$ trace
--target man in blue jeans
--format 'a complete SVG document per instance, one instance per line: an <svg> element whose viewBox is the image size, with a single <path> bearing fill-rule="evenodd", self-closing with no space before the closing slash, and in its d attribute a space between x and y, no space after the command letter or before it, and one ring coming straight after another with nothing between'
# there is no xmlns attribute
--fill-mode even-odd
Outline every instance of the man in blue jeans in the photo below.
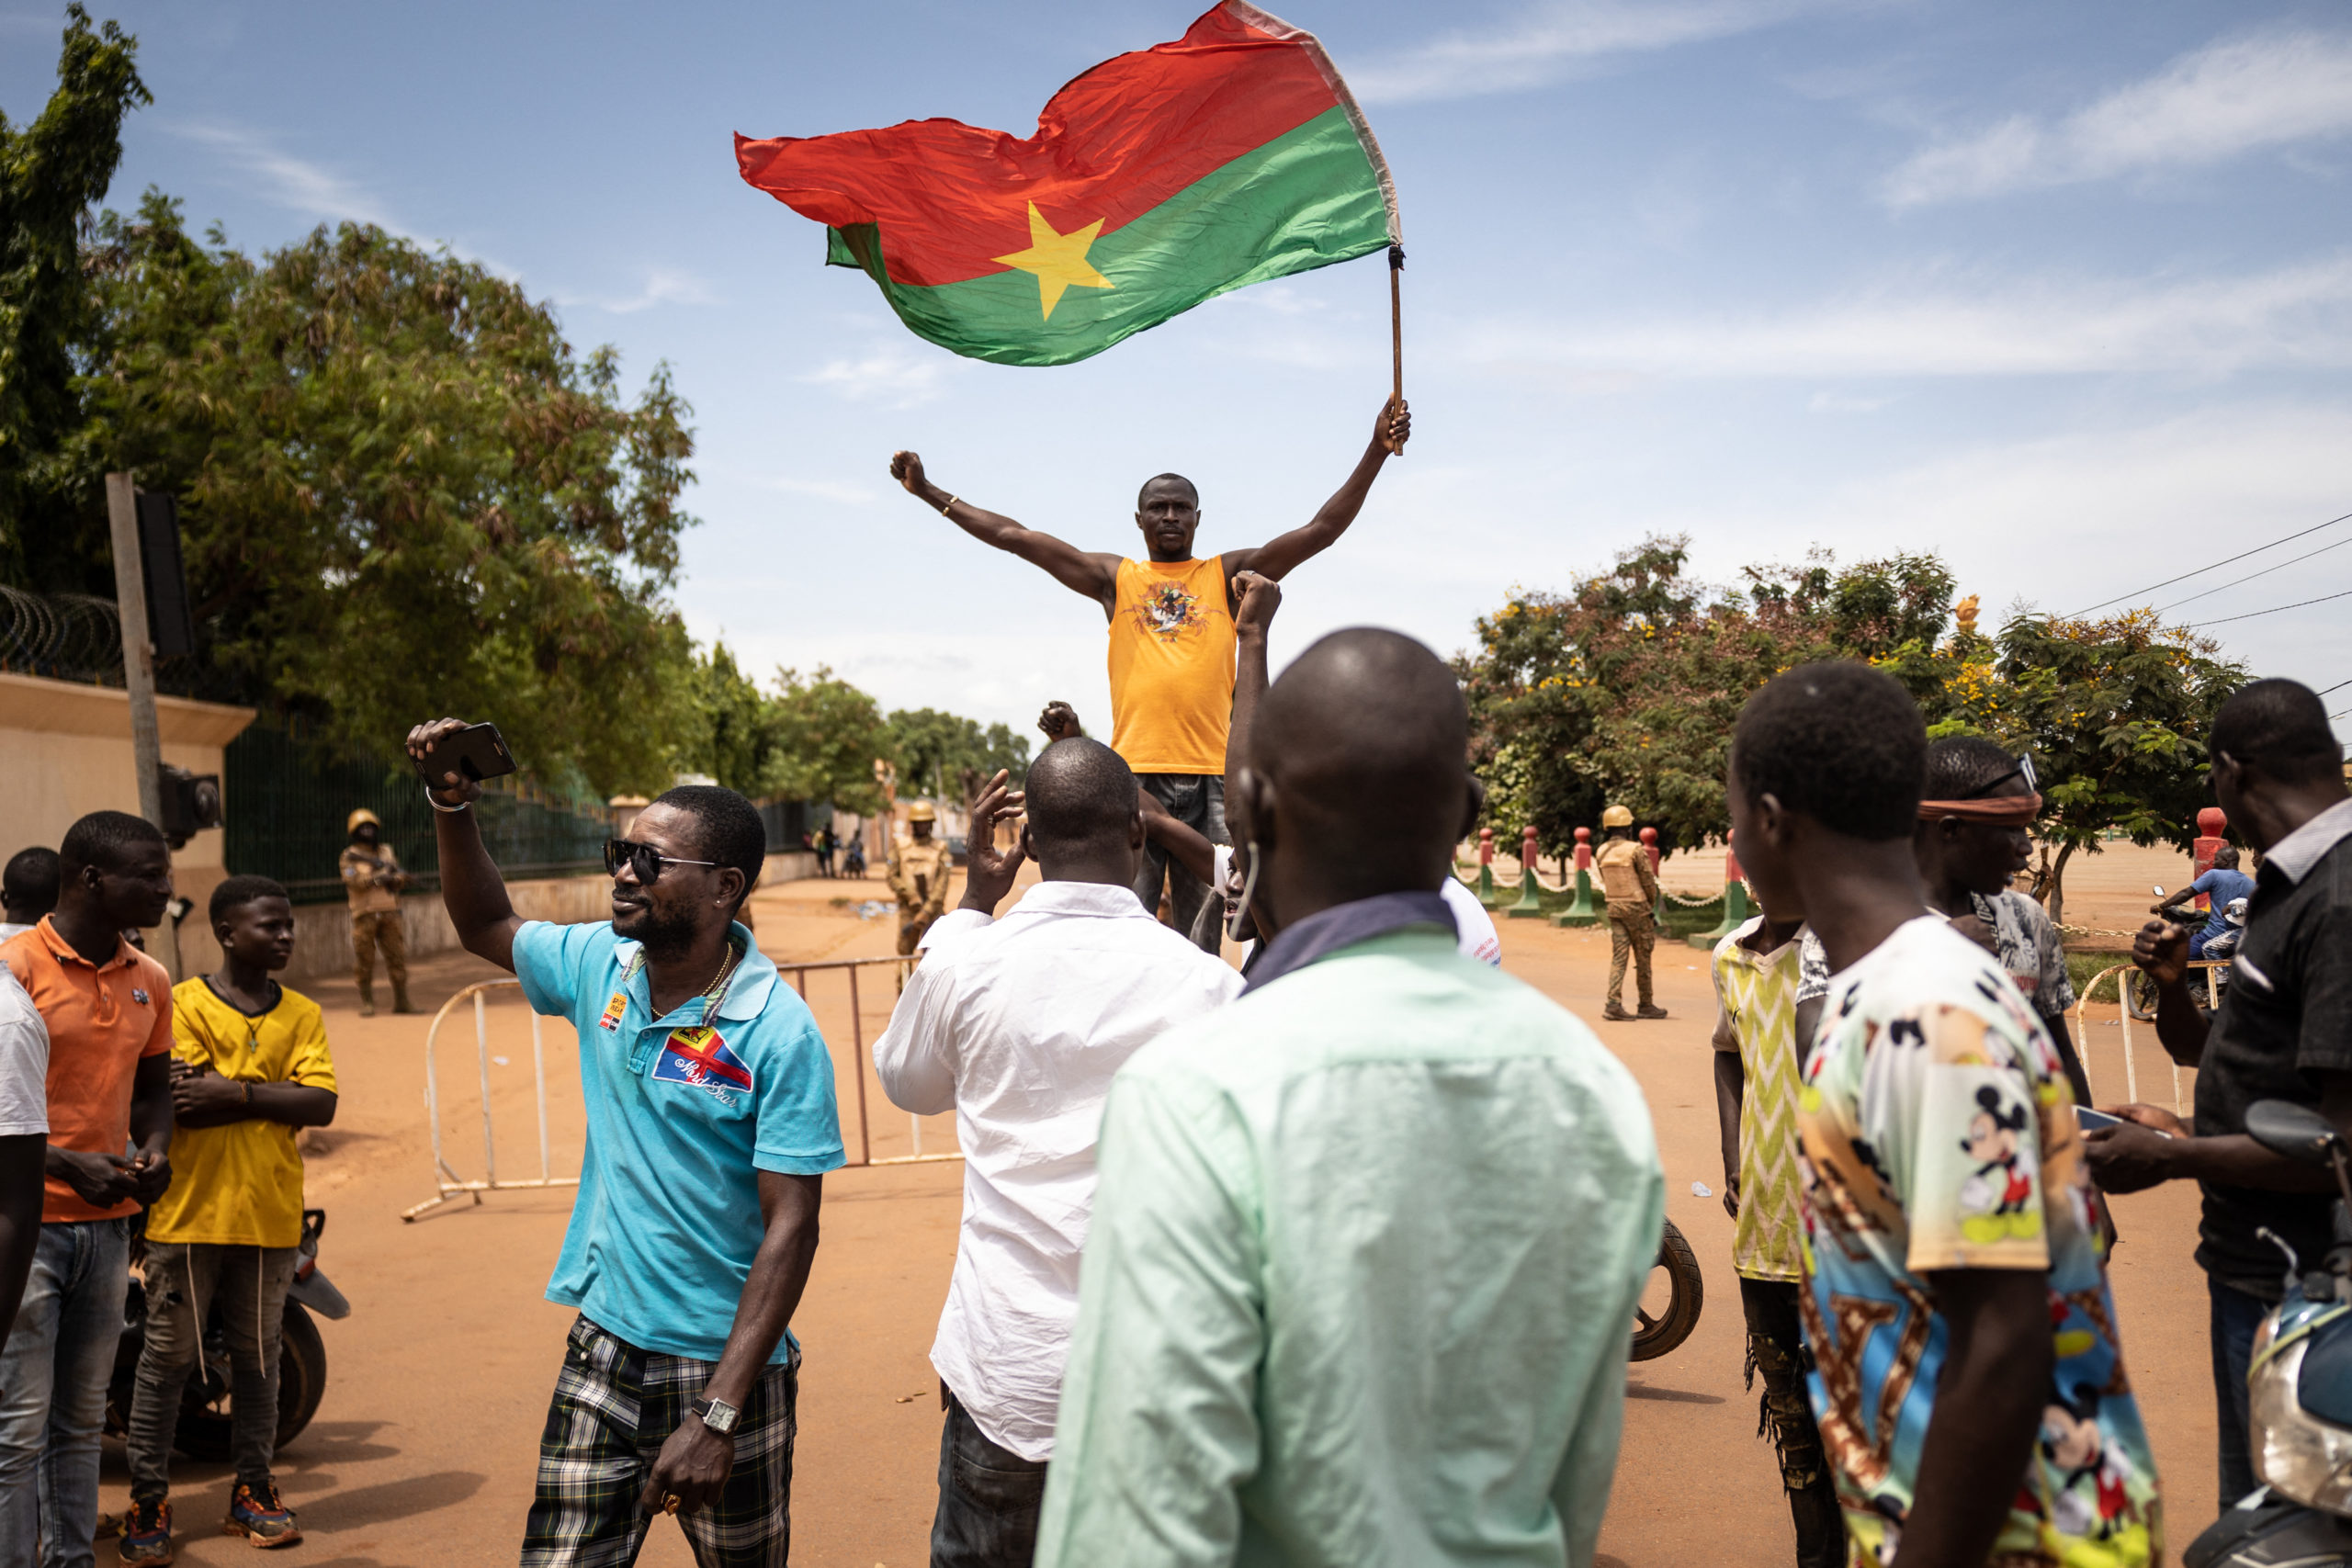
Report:
<svg viewBox="0 0 2352 1568"><path fill-rule="evenodd" d="M40 1232L30 1275L0 1359L0 1562L14 1568L87 1568L93 1562L105 1397L123 1325L130 1217L169 1187L171 984L162 965L124 941L123 931L159 924L173 894L169 852L162 833L141 818L107 810L74 823L62 844L60 900L51 915L0 946L0 957L29 995L48 1032L46 1179Z"/></svg>
<svg viewBox="0 0 2352 1568"><path fill-rule="evenodd" d="M467 950L514 973L536 1012L570 1019L577 1033L587 1133L578 1196L547 1297L578 1310L541 1438L537 1489L522 1543L523 1568L595 1568L634 1562L652 1514L674 1515L701 1568L783 1568L788 1558L798 1349L786 1330L816 1253L822 1173L843 1165L830 1055L808 1010L737 918L764 863L766 829L748 799L719 786L678 786L662 795L605 853L613 880L611 920L564 926L518 919L469 810L481 789L455 772L440 772L427 795L435 810L444 903ZM435 744L465 726L447 718L412 730L407 750L428 770Z"/></svg>
<svg viewBox="0 0 2352 1568"><path fill-rule="evenodd" d="M2229 1504L2256 1484L2249 1450L2247 1376L2255 1329L2281 1294L2284 1258L2258 1231L2267 1228L2292 1247L2306 1269L2317 1267L2332 1243L2333 1178L2267 1151L2245 1133L2245 1112L2254 1101L2275 1098L2314 1108L2352 1134L2352 807L2324 702L2294 681L2259 680L2233 695L2216 716L2208 746L2211 786L2235 833L2265 853L2229 988L2209 1024L2187 983L2189 933L2165 919L2151 920L2135 940L2134 959L2157 983L2159 1037L2176 1062L2199 1068L2193 1123L2153 1105L2120 1108L2131 1124L2085 1134L2093 1178L2108 1192L2133 1192L2169 1179L2196 1179L2203 1190L2198 1263L2209 1276L2222 1498Z"/></svg>
<svg viewBox="0 0 2352 1568"><path fill-rule="evenodd" d="M2226 912L2233 900L2252 897L2256 881L2237 869L2241 861L2236 846L2224 843L2217 848L2210 869L2187 886L2152 908L2151 912L2160 916L2169 915L2201 894L2209 898L2208 917L2190 937L2188 956L2192 962L2202 958L2207 944L2231 929Z"/></svg>

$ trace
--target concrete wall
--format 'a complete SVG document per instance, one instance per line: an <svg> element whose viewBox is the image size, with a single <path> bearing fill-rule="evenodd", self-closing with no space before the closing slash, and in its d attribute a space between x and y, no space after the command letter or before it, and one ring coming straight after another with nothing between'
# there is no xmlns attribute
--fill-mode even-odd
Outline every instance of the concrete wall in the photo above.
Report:
<svg viewBox="0 0 2352 1568"><path fill-rule="evenodd" d="M296 950L282 980L299 988L316 976L347 976L354 969L348 905L340 903L298 907ZM521 918L570 924L609 919L611 881L603 874L566 878L519 881L508 884L509 899ZM459 944L438 892L406 894L401 898L402 927L412 960L459 949ZM813 852L795 852L769 855L762 878L763 886L815 875L817 867ZM200 909L183 929L183 945L194 974L219 964L218 949L208 932L193 938L189 931L203 920ZM389 1002L389 989L379 991L379 1000ZM199 960L192 956L199 951L210 956ZM377 981L384 983L379 961Z"/></svg>
<svg viewBox="0 0 2352 1568"><path fill-rule="evenodd" d="M139 815L141 809L125 691L0 671L0 861L28 846L57 847L73 822L92 810L115 809ZM255 710L161 695L156 700L162 761L200 774L221 774L224 747L253 721ZM218 962L217 947L204 930L200 910L223 875L223 830L199 832L174 856L175 886L198 910L180 930L191 945L182 963L187 972ZM150 936L149 948L167 960L168 947Z"/></svg>

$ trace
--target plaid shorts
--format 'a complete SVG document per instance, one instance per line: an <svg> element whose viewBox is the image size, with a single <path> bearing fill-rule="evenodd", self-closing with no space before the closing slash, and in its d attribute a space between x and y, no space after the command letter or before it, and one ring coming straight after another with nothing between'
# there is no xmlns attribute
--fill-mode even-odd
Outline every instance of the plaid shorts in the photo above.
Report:
<svg viewBox="0 0 2352 1568"><path fill-rule="evenodd" d="M639 1507L645 1482L663 1445L716 1371L716 1363L641 1349L619 1340L582 1315L572 1327L542 1438L537 1484L520 1558L523 1568L625 1568L635 1561L651 1520ZM771 1365L756 1382L735 1432L735 1466L717 1506L676 1517L701 1568L786 1568L790 1543L789 1499L799 1356L796 1348L788 1364Z"/></svg>

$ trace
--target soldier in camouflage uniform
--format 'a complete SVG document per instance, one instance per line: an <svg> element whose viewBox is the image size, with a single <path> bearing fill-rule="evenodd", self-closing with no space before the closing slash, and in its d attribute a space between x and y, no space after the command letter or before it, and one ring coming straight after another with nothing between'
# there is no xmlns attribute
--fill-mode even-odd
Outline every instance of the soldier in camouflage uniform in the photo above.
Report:
<svg viewBox="0 0 2352 1568"><path fill-rule="evenodd" d="M888 884L898 900L899 923L897 953L911 955L933 923L943 915L952 866L946 845L935 839L936 813L932 804L918 801L910 809L910 842L897 842L888 870Z"/></svg>
<svg viewBox="0 0 2352 1568"><path fill-rule="evenodd" d="M1593 860L1605 887L1607 914L1611 938L1611 962L1604 1020L1664 1019L1668 1013L1654 1004L1652 964L1656 936L1653 910L1660 891L1645 848L1634 840L1631 810L1622 806L1609 806L1602 816L1605 842ZM1635 966L1638 1007L1631 1015L1622 1006L1622 993L1629 953Z"/></svg>
<svg viewBox="0 0 2352 1568"><path fill-rule="evenodd" d="M373 985L376 953L381 950L393 991L393 1012L413 1013L406 989L408 973L399 894L411 882L389 845L382 842L379 818L372 811L361 807L346 818L350 841L340 856L340 873L346 889L352 922L355 970L363 1017L375 1015Z"/></svg>

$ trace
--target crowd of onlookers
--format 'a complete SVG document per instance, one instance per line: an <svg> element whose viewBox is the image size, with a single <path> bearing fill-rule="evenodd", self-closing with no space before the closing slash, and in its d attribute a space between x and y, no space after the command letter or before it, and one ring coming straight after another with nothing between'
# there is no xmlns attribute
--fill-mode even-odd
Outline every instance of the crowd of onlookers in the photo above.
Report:
<svg viewBox="0 0 2352 1568"><path fill-rule="evenodd" d="M134 939L164 919L174 893L166 839L141 817L101 810L74 822L58 849L20 852L5 870L8 924L0 950L0 1322L10 1325L0 1357L0 1562L68 1568L93 1562L98 1519L99 1450L134 1264L141 1273L145 1307L140 1358L123 1420L132 1479L130 1508L118 1524L122 1562L167 1564L174 1556L169 1462L189 1377L203 1362L208 1327L227 1350L235 1474L221 1529L268 1548L301 1538L273 1479L281 1319L297 1265L302 1222L302 1168L296 1131L333 1120L336 1088L320 1008L271 977L292 955L295 919L285 888L266 877L229 876L212 890L208 916L223 957L219 969L174 985Z"/></svg>
<svg viewBox="0 0 2352 1568"><path fill-rule="evenodd" d="M1457 682L1420 644L1383 631L1335 633L1265 680L1269 583L1243 604L1226 847L1175 830L1118 754L1069 725L1015 786L1001 773L975 799L961 904L928 927L875 1065L896 1104L958 1116L966 1213L933 1355L943 1407L934 1565L1591 1560L1617 1455L1631 1319L1659 1246L1664 1180L1641 1092L1586 1024L1495 966L1493 931L1452 879L1453 848L1479 808ZM2257 681L2226 703L2208 739L2213 792L2257 867L2208 881L2216 907L2243 897L2233 984L2210 1017L2190 992L2192 934L2165 905L2137 940L2167 1051L2199 1071L2195 1118L2131 1104L2087 1129L2059 933L2010 884L2042 803L2030 761L1978 739L1929 742L1903 688L1861 664L1792 669L1750 699L1734 734L1726 799L1759 913L1713 950L1717 1105L1747 1350L1804 1564L2154 1563L2165 1555L2161 1495L2106 1262L2118 1238L2108 1195L2198 1180L2225 1500L2253 1490L2245 1382L2259 1323L2281 1292L2277 1240L2315 1261L2333 1242L2328 1190L2245 1133L2251 1103L2286 1099L2352 1124L2352 807L2322 704L2294 682ZM430 785L445 904L462 942L577 1028L588 1133L580 1194L548 1294L579 1311L555 1384L522 1551L526 1564L628 1562L654 1514L674 1515L704 1564L781 1564L788 1549L799 1348L787 1328L817 1249L823 1173L844 1163L826 1043L739 918L766 852L757 810L715 785L670 790L606 846L613 919L568 927L518 919L472 819L479 785L447 773ZM209 899L220 967L175 986L126 935L159 922L173 892L164 839L141 818L99 811L6 867L0 998L0 1560L60 1567L93 1561L99 1438L134 1265L148 1314L127 1411L132 1504L119 1526L123 1562L172 1560L171 1435L209 1324L228 1351L237 1463L224 1528L265 1547L300 1539L271 1476L279 1325L302 1227L299 1130L333 1120L335 1080L319 1007L278 984L295 939L284 887L233 875ZM1157 919L1134 891L1148 844L1198 869L1221 935L1250 942L1239 971ZM363 878L401 874L353 823ZM1043 880L1000 914L1026 862ZM450 719L410 737L427 757Z"/></svg>

